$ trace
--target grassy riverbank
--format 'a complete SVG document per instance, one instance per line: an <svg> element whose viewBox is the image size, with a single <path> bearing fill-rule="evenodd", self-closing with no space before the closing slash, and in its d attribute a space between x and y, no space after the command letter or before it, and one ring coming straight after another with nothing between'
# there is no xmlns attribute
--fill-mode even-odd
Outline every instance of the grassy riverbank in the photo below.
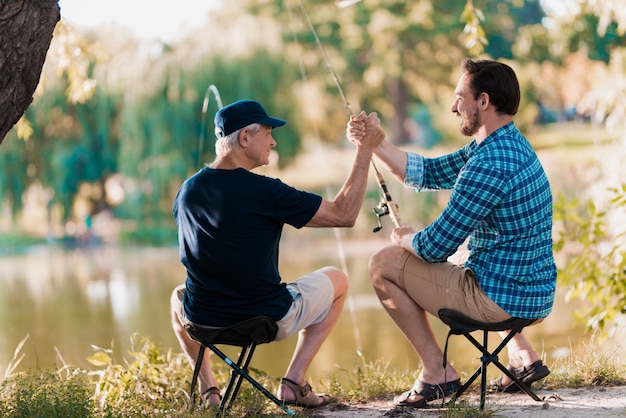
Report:
<svg viewBox="0 0 626 418"><path fill-rule="evenodd" d="M27 339L16 349L14 360L9 366L0 390L0 416L23 417L43 416L48 417L197 417L207 415L207 410L199 405L192 414L187 412L188 400L187 393L192 372L183 354L168 350L164 351L149 339L134 336L132 348L122 361L115 361L116 354L112 350L94 347L94 353L89 360L93 367L89 370L80 369L64 363L59 354L59 367L55 370L42 371L14 372L22 356L21 350ZM385 362L361 358L355 369L339 375L331 375L319 382L311 382L317 391L331 394L339 401L333 406L311 411L297 410L299 416L332 417L364 416L364 406L374 416L409 416L416 411L398 411L387 404L393 395L407 389L419 371L390 369ZM626 366L619 350L612 354L599 354L598 344L593 338L570 354L549 366L553 372L535 389L552 391L581 388L622 388L626 397ZM240 397L227 417L264 417L283 416L281 411L244 383ZM503 405L489 402L485 411L478 411L475 395L465 395L455 407L437 411L438 416L454 417L499 416ZM279 377L269 376L261 371L253 370L253 374L271 391L276 391ZM216 362L217 377L222 385L229 379L229 370Z"/></svg>

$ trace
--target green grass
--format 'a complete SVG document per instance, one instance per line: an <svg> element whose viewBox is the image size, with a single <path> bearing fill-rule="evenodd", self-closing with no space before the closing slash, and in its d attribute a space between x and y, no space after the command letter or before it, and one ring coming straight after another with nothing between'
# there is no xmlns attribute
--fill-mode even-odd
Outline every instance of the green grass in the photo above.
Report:
<svg viewBox="0 0 626 418"><path fill-rule="evenodd" d="M24 372L15 371L23 355L19 353L27 338L18 345L0 388L0 416L23 417L198 417L217 413L216 406L209 410L198 404L192 413L187 412L189 399L188 392L192 371L184 354L162 349L149 339L134 335L128 359L116 363L112 350L94 346L94 354L88 359L93 366L90 371L69 366L58 356L62 367L52 371L31 370ZM361 355L352 370L339 370L322 382L320 389L331 394L344 404L364 403L402 392L409 384L406 376L416 376L419 370L394 370L383 360L368 362ZM593 337L580 350L550 365L553 373L535 388L546 389L626 385L626 368L618 351L613 355L599 355L598 344ZM244 382L234 407L222 417L283 417L283 412ZM488 407L482 411L462 400L441 410L441 417L448 418L478 417L483 418L497 416L497 411ZM252 374L272 393L277 389L278 379L258 370L251 369ZM230 375L229 368L221 362L216 362L215 372L220 384L224 386ZM296 411L303 416L310 416L310 412Z"/></svg>
<svg viewBox="0 0 626 418"><path fill-rule="evenodd" d="M623 354L620 347L610 354L603 354L599 348L599 344L593 335L589 342L584 343L575 353L557 360L551 367L551 373L542 383L543 387L553 389L604 386L621 386L626 385L626 364L623 359Z"/></svg>

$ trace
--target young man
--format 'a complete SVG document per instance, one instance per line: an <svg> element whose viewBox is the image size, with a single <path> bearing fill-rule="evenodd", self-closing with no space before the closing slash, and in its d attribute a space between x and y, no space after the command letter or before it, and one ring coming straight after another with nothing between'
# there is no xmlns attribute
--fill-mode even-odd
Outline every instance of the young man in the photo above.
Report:
<svg viewBox="0 0 626 418"><path fill-rule="evenodd" d="M452 308L480 321L496 322L515 317L543 319L551 312L555 292L556 270L552 252L552 196L548 180L535 152L512 122L520 101L520 89L515 73L509 66L495 61L477 61L465 60L461 67L461 76L455 91L456 98L450 110L460 118L460 132L474 139L457 152L437 158L428 158L402 151L385 140L374 152L398 181L414 189L452 189L451 197L443 211L434 222L417 233L408 225L393 229L390 245L373 254L370 260L370 275L373 286L383 306L411 343L422 362L423 370L411 389L395 400L397 405L423 407L430 401L454 393L460 386L459 374L449 363L444 369L442 352L434 337L426 312L436 315L441 308ZM528 385L550 374L536 352L520 333L508 345L509 367ZM347 132L352 142L357 143L367 131L364 115L352 116ZM469 257L459 264L447 261L468 238ZM519 389L504 375L491 384L496 391L512 391Z"/></svg>
<svg viewBox="0 0 626 418"><path fill-rule="evenodd" d="M332 202L314 194L293 188L276 179L252 173L252 169L269 164L270 151L277 145L271 130L284 125L286 121L269 116L257 101L241 100L220 109L215 116L216 134L216 159L184 182L175 199L173 210L178 229L181 261L187 272L186 283L176 288L171 297L172 324L181 346L194 366L200 344L190 338L184 328L185 322L214 326L228 326L259 315L269 316L276 321L279 329L276 340L282 340L298 332L298 342L290 363L278 389L277 397L288 404L313 407L327 404L329 396L315 394L305 379L307 368L338 319L347 295L348 279L344 272L334 267L325 267L288 283L282 282L278 269L278 254L280 237L285 223L296 227L353 227L360 210L366 189L369 166L373 151L385 137L375 112L363 118L368 131L357 146L350 174ZM200 391L209 404L219 404L220 393L209 361L204 361L200 374Z"/></svg>

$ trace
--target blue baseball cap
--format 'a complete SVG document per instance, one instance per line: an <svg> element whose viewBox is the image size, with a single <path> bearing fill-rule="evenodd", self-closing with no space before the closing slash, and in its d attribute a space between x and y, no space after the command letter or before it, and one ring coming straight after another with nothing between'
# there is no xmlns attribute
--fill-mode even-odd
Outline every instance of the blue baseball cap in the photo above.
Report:
<svg viewBox="0 0 626 418"><path fill-rule="evenodd" d="M235 102L224 107L217 112L214 119L215 127L215 133L217 138L226 136L253 123L257 123L275 128L285 125L286 121L268 115L260 103L252 100L247 100L243 99Z"/></svg>

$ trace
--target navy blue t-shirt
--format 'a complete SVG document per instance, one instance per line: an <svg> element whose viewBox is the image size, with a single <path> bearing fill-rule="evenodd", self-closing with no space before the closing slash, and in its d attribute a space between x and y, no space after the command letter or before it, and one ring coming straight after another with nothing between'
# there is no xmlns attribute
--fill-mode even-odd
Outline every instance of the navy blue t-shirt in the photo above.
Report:
<svg viewBox="0 0 626 418"><path fill-rule="evenodd" d="M188 319L195 323L214 326L227 326L258 315L265 315L279 321L285 314L293 301L281 278L278 269L279 243L284 223L300 228L307 224L317 211L321 203L321 196L293 188L276 179L256 174L241 168L233 170L222 170L205 167L184 182L175 199L173 211L177 226L180 250L180 260L187 270L186 290L183 302Z"/></svg>

